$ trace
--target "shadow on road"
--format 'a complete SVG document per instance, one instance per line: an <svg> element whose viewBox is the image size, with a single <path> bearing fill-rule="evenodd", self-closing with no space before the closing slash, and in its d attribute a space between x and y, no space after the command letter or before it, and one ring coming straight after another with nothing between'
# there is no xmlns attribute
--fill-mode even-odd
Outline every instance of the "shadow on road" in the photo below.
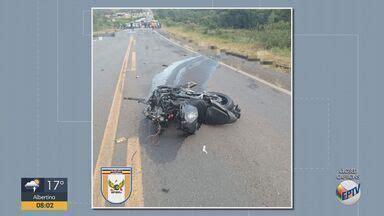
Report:
<svg viewBox="0 0 384 216"><path fill-rule="evenodd" d="M162 132L161 135L155 135L157 130L153 125L151 121L147 119L143 119L141 122L139 132L141 146L145 151L151 160L157 163L166 163L172 161L176 158L178 151L180 148L186 137L183 131L177 130L176 125L171 125Z"/></svg>

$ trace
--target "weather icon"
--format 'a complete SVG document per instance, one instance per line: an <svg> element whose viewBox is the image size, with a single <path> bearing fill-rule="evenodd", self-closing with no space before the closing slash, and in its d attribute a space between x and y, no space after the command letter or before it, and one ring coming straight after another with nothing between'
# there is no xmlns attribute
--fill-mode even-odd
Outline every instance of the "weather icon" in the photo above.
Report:
<svg viewBox="0 0 384 216"><path fill-rule="evenodd" d="M28 190L33 190L34 193L39 186L39 182L40 183L39 179L35 179L31 181L30 181L25 184L25 188Z"/></svg>

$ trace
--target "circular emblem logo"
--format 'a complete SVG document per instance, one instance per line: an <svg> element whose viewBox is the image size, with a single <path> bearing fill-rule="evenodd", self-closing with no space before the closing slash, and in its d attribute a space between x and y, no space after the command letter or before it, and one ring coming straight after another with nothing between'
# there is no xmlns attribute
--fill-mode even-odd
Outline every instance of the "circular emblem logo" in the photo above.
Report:
<svg viewBox="0 0 384 216"><path fill-rule="evenodd" d="M337 199L343 204L348 205L352 205L356 203L359 199L361 194L360 187L360 183L358 184L355 182L351 180L344 180L346 181L342 181L337 187L336 191Z"/></svg>

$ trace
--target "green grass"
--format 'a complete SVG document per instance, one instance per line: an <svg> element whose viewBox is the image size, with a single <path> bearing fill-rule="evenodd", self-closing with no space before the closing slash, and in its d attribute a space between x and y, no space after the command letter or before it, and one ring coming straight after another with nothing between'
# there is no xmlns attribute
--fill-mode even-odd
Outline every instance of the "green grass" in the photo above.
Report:
<svg viewBox="0 0 384 216"><path fill-rule="evenodd" d="M117 17L113 19L109 19L104 17L105 16L98 15L94 15L93 30L93 34L100 33L111 32L123 25L127 23L129 23L133 21L133 19L129 18Z"/></svg>
<svg viewBox="0 0 384 216"><path fill-rule="evenodd" d="M291 52L290 47L290 31L287 37L288 32L272 29L268 29L261 31L242 29L211 29L192 24L168 23L167 22L164 29L176 36L188 38L199 43L200 46L205 46L214 45L221 49L223 49L234 52L267 60L273 60L274 62L279 64L290 65L290 56Z"/></svg>

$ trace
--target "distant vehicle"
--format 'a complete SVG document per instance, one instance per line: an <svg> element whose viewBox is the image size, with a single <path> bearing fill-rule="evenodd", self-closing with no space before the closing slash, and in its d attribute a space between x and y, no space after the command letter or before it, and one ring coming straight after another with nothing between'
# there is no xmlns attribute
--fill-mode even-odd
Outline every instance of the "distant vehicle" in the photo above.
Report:
<svg viewBox="0 0 384 216"><path fill-rule="evenodd" d="M126 23L125 25L125 29L134 29L134 24L132 23Z"/></svg>
<svg viewBox="0 0 384 216"><path fill-rule="evenodd" d="M124 13L121 13L119 12L114 15L118 17L126 16L128 14Z"/></svg>
<svg viewBox="0 0 384 216"><path fill-rule="evenodd" d="M149 26L150 28L155 29L156 28L157 29L161 27L160 22L157 20L151 20Z"/></svg>

